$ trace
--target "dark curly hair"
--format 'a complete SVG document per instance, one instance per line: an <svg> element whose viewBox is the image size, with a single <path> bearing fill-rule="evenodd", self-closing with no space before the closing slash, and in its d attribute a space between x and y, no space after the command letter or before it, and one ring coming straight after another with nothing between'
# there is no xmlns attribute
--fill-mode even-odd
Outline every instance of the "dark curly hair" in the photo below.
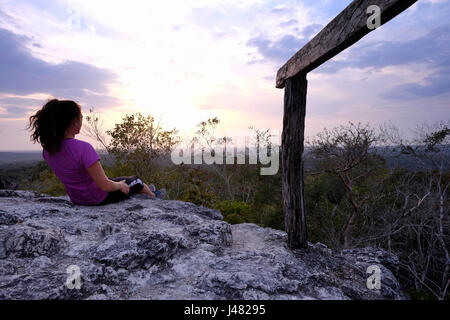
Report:
<svg viewBox="0 0 450 320"><path fill-rule="evenodd" d="M29 118L29 123L27 129L32 130L31 141L40 143L44 149L51 153L59 151L64 138L66 129L69 127L73 119L81 117L81 109L80 105L73 101L69 100L65 100L51 99L42 108Z"/></svg>

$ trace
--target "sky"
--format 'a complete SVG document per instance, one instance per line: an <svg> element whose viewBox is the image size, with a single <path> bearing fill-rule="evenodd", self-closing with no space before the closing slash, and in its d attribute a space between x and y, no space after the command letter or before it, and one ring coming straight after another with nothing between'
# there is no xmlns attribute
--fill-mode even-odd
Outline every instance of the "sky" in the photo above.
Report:
<svg viewBox="0 0 450 320"><path fill-rule="evenodd" d="M41 145L30 142L30 134L26 129L28 118L51 98L75 100L82 106L85 116L92 107L99 115L105 130L110 129L126 115L138 112L153 116L165 130L178 129L181 137L190 138L199 122L218 116L220 123L218 130L245 129L250 126L261 129L282 130L284 90L275 88L276 71L352 1L345 0L227 0L114 1L68 0L0 0L0 151L23 150L42 150ZM406 11L308 74L308 87L305 135L311 137L320 132L350 122L368 124L375 128L388 122L394 125L407 137L417 124L450 120L450 0L420 0ZM96 143L86 135L78 135L79 139Z"/></svg>

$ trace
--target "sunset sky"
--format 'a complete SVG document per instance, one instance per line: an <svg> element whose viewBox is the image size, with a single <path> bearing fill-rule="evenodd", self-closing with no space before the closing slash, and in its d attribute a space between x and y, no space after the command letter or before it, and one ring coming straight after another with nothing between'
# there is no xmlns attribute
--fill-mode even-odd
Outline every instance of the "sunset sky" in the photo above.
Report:
<svg viewBox="0 0 450 320"><path fill-rule="evenodd" d="M278 69L351 2L342 0L243 0L210 0L128 1L84 0L75 1L15 0L0 0L0 150L40 150L41 146L32 144L26 130L27 118L52 97L74 100L81 104L85 113L92 107L100 114L106 130L110 128L126 114L137 112L154 116L168 130L176 127L182 136L189 136L199 122L215 116L221 120L221 128L245 129L249 126L264 129L282 129L284 90L275 88L275 77ZM450 1L421 0L396 18L368 35L355 45L308 74L308 89L306 119L306 136L311 136L321 131L350 121L368 123L374 127L386 122L396 125L408 136L417 123L431 123L450 119ZM81 134L80 139L91 141Z"/></svg>

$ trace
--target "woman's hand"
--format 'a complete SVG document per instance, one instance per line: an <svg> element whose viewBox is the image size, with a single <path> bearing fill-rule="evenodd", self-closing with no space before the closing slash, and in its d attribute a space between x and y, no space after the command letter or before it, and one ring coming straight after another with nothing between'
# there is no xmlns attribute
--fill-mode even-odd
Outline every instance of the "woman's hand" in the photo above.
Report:
<svg viewBox="0 0 450 320"><path fill-rule="evenodd" d="M118 182L113 181L108 178L105 174L103 169L100 163L100 161L96 161L93 165L90 166L87 170L93 180L100 189L106 192L112 192L120 189L123 193L128 194L130 190L128 184L126 184L125 180Z"/></svg>
<svg viewBox="0 0 450 320"><path fill-rule="evenodd" d="M130 190L130 188L128 184L127 185L126 180L123 180L119 182L118 183L120 187L120 191L126 194L128 194Z"/></svg>

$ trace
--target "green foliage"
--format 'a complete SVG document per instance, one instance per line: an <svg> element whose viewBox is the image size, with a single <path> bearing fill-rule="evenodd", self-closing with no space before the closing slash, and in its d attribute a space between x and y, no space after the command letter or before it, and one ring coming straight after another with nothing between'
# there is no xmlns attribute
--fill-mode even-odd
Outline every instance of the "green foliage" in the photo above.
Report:
<svg viewBox="0 0 450 320"><path fill-rule="evenodd" d="M252 216L254 217L252 222L256 223L262 227L269 227L274 229L283 230L283 232L285 228L284 223L284 215L281 201L276 202L269 204L265 203L261 206L251 208L255 212Z"/></svg>
<svg viewBox="0 0 450 320"><path fill-rule="evenodd" d="M30 190L49 195L56 196L66 195L65 187L55 175L51 169L45 161L40 161L35 165L31 166L27 169L28 175L27 177L22 177L20 180L19 188L25 190Z"/></svg>
<svg viewBox="0 0 450 320"><path fill-rule="evenodd" d="M111 154L114 155L118 163L126 163L131 166L138 175L143 176L155 158L169 154L172 149L179 141L178 132L175 128L170 131L163 131L159 125L154 123L155 119L151 116L146 117L140 113L136 113L131 115L126 115L123 119L121 123L116 124L113 130L108 130L107 134L111 136L112 140L108 148Z"/></svg>
<svg viewBox="0 0 450 320"><path fill-rule="evenodd" d="M247 204L241 201L233 201L225 200L215 204L215 208L221 212L224 217L224 221L225 221L231 224L246 223L254 221L252 211L250 205Z"/></svg>
<svg viewBox="0 0 450 320"><path fill-rule="evenodd" d="M174 177L171 173L172 169L158 163L158 159L168 158L173 147L181 140L177 135L178 132L175 127L173 130L167 131L162 130L159 123L155 125L155 119L151 116L145 116L140 113L136 113L131 115L126 115L121 122L116 124L113 130L106 131L111 138L111 143L106 147L109 152L115 159L115 163L105 171L109 177L133 175L137 175L147 184L152 183L162 189L177 183L173 181ZM167 190L167 198L170 199L171 190Z"/></svg>
<svg viewBox="0 0 450 320"><path fill-rule="evenodd" d="M140 112L132 115L127 115L123 118L123 122L115 125L114 130L108 132L112 138L111 146L114 150L127 152L135 150L144 150L150 152L150 156L154 157L171 151L172 148L180 139L175 135L179 132L175 129L168 131L163 131L159 125L159 124L155 126L153 117L151 116L144 117Z"/></svg>
<svg viewBox="0 0 450 320"><path fill-rule="evenodd" d="M122 163L118 162L120 163L116 163L112 166L110 166L102 165L102 166L106 175L111 178L117 177L120 176L131 176L135 175L135 172L133 168L129 164L125 163Z"/></svg>
<svg viewBox="0 0 450 320"><path fill-rule="evenodd" d="M207 207L212 207L216 199L215 193L211 191L207 184L208 180L206 177L210 175L206 172L202 171L198 169L194 169L189 172L185 186L185 191L181 199L187 202L191 202L197 205L201 205Z"/></svg>
<svg viewBox="0 0 450 320"><path fill-rule="evenodd" d="M445 127L437 131L431 133L427 135L423 142L426 146L426 150L429 151L437 152L440 150L435 146L441 144L442 142L446 140L447 136L450 136L450 129L446 125ZM448 138L447 141L448 143Z"/></svg>
<svg viewBox="0 0 450 320"><path fill-rule="evenodd" d="M250 181L254 183L255 192L250 202L252 207L253 214L251 215L253 220L251 221L263 227L270 227L275 229L284 230L284 216L282 204L282 192L281 169L274 175L261 176L259 170L260 166L255 165L253 169L250 165L247 169L248 173L252 173L253 177L244 177L245 181Z"/></svg>
<svg viewBox="0 0 450 320"><path fill-rule="evenodd" d="M47 194L53 196L58 196L65 195L66 191L64 186L51 170L45 169L40 175L40 179L42 183L42 186L39 191L41 193Z"/></svg>
<svg viewBox="0 0 450 320"><path fill-rule="evenodd" d="M323 173L319 175L309 175L305 177L305 201L306 207L308 235L311 242L321 242L332 248L339 248L339 232L343 227L346 221L347 215L342 212L338 207L345 208L345 198L344 200L345 191L343 187L336 177L331 174Z"/></svg>

